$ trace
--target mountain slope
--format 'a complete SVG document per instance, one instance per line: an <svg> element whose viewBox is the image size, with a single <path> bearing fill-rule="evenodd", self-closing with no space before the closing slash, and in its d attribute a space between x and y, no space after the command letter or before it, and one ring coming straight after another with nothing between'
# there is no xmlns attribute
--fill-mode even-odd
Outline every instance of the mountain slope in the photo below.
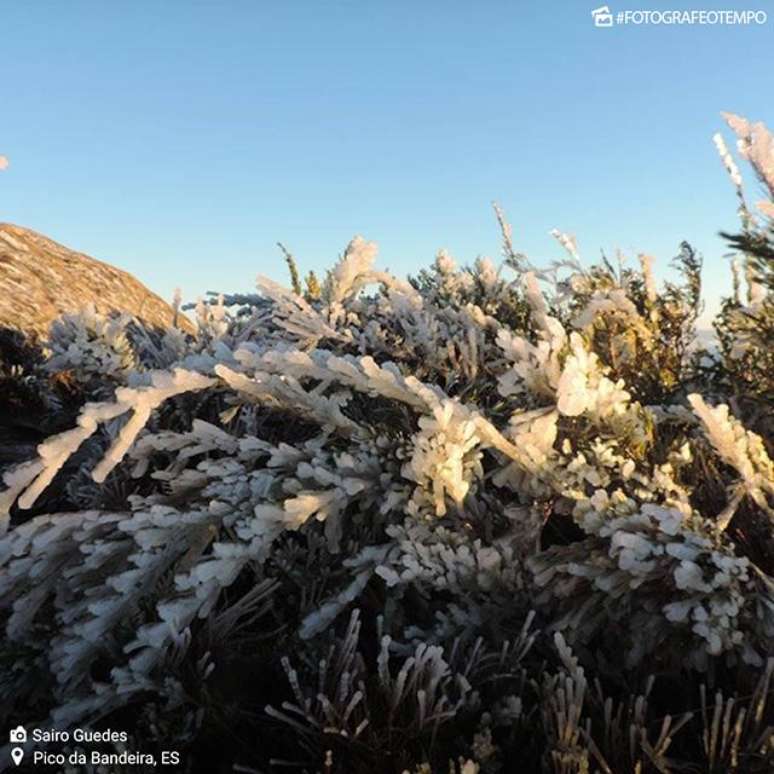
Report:
<svg viewBox="0 0 774 774"><path fill-rule="evenodd" d="M29 229L10 224L0 223L0 328L11 328L45 339L51 322L63 313L75 312L91 303L100 313L127 312L152 327L166 327L173 324L175 313L169 304L149 290L131 274L67 248L48 238ZM185 316L178 314L178 325L188 332L194 332L193 326Z"/></svg>

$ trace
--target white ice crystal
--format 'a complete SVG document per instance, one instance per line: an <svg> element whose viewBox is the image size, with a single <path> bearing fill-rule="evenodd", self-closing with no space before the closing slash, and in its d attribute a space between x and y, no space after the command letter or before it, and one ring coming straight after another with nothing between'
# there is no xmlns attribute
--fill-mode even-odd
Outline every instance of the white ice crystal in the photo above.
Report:
<svg viewBox="0 0 774 774"><path fill-rule="evenodd" d="M738 148L740 155L749 161L758 175L766 185L770 193L774 196L774 136L762 122L752 123L741 117L731 113L722 114L738 138Z"/></svg>
<svg viewBox="0 0 774 774"><path fill-rule="evenodd" d="M420 485L414 499L417 506L423 507L426 492L430 493L430 505L438 516L446 514L446 498L460 505L470 489L472 481L482 475L483 471L480 463L481 453L476 451L480 442L475 423L471 418L459 416L459 410L454 402L446 400L434 408L432 417L420 417L419 422L420 430L413 439L414 449L413 455L404 468L406 476Z"/></svg>
<svg viewBox="0 0 774 774"><path fill-rule="evenodd" d="M728 406L724 404L713 407L708 406L701 396L695 393L688 396L688 400L694 411L701 421L706 434L720 457L740 474L742 491L749 496L774 518L774 510L769 506L766 497L774 494L774 465L768 456L762 438L753 432L746 430L729 412ZM721 520L721 529L730 521L734 511L726 509ZM731 498L734 504L738 504L738 499Z"/></svg>
<svg viewBox="0 0 774 774"><path fill-rule="evenodd" d="M739 189L742 185L742 179L738 168L732 156L728 150L724 140L720 133L716 133L713 137L713 141L717 149L719 155L726 169L733 184Z"/></svg>

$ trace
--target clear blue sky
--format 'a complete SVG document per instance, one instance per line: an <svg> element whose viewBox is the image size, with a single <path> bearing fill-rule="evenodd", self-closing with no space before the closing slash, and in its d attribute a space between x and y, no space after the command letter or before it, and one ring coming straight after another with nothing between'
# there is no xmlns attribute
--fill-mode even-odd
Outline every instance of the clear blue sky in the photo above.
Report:
<svg viewBox="0 0 774 774"><path fill-rule="evenodd" d="M587 262L605 251L651 252L661 275L683 238L705 253L709 291L715 297L729 276L718 229L736 227L734 194L710 140L725 109L774 125L774 5L767 0L652 3L610 0L612 11L648 8L765 8L771 17L766 25L751 27L593 27L590 10L601 2L383 0L167 2L56 2L5 0L0 14L0 151L11 163L0 175L0 219L36 229L68 245L131 271L166 298L179 285L188 299L207 290L246 291L259 273L286 279L275 241L281 240L295 253L303 269L328 267L356 232L380 243L381 265L401 273L417 271L443 246L464 263L481 254L499 256L499 235L489 202L499 200L513 224L516 245L538 260L562 255L548 232L553 226L575 234Z"/></svg>

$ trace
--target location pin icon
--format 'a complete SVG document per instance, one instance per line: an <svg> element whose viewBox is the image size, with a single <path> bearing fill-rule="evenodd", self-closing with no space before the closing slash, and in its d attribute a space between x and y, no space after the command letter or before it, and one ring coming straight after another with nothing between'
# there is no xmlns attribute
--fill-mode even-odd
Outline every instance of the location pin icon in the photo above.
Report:
<svg viewBox="0 0 774 774"><path fill-rule="evenodd" d="M16 766L19 766L24 756L24 752L22 748L17 747L12 749L11 756Z"/></svg>

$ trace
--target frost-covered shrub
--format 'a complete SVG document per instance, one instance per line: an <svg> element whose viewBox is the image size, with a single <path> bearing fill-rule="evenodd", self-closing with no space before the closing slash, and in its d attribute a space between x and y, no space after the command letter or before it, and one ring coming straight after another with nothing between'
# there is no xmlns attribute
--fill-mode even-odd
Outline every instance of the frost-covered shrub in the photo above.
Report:
<svg viewBox="0 0 774 774"><path fill-rule="evenodd" d="M715 770L766 771L774 753L765 716L774 630L774 477L765 415L772 394L756 363L773 316L759 228L748 217L738 243L758 245L758 257L747 260L753 330L740 324L741 300L729 300L716 321L720 346L711 352L696 345L702 260L684 243L676 262L683 282L658 285L649 256L635 264L583 266L574 238L555 232L569 257L540 269L513 248L510 230L498 209L504 240L504 264L482 259L467 270L441 251L432 266L408 282L376 269L376 245L357 237L326 277L289 290L260 277L257 294L224 296L197 305L198 336L145 331L133 321L85 312L54 327L45 360L32 366L33 379L71 378L80 397L71 421L1 472L0 603L5 631L0 667L8 718L67 726L105 721L129 724L142 745L162 744L162 730L189 746L206 745L212 730L227 722L236 744L227 755L246 767L291 759L313 771L456 771L671 771L675 761L702 761ZM763 131L733 119L745 155L765 181L769 172ZM710 720L703 680L715 682L736 730ZM669 722L649 714L650 697L667 708ZM739 173L724 146L721 154L735 181ZM695 709L704 699L704 738Z"/></svg>
<svg viewBox="0 0 774 774"><path fill-rule="evenodd" d="M52 324L46 345L50 353L45 366L50 373L67 372L76 380L84 382L93 379L125 382L133 373L153 367L162 368L174 364L183 354L186 348L186 335L174 327L162 332L147 329L137 320L126 314L109 316L96 312L93 306L87 306L81 312L63 316Z"/></svg>

